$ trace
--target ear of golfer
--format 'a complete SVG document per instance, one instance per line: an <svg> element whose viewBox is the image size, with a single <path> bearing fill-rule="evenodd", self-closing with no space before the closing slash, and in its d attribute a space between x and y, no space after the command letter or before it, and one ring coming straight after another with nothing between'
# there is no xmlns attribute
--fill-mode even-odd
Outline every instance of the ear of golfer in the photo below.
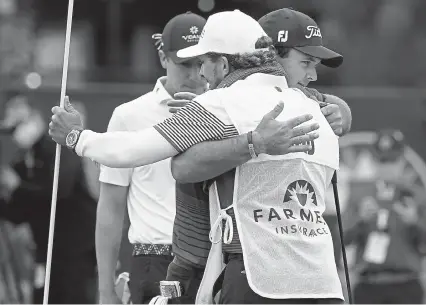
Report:
<svg viewBox="0 0 426 305"><path fill-rule="evenodd" d="M78 141L75 147L75 152L82 157L86 157L106 166L118 168L137 167L157 162L176 155L181 152L171 144L153 127L138 131L132 131L97 133L90 130L84 130L80 114L75 110L66 96L64 109L56 106L51 109L53 114L49 127L49 134L56 143L65 146L67 135L73 130L81 131ZM264 116L262 120L253 132L253 144L258 153L281 155L293 152L305 152L311 149L309 144L299 145L302 143L306 143L317 138L319 125L311 120L313 115L307 114L296 117L287 121L278 121L274 119L284 110L284 105L281 101L277 106Z"/></svg>

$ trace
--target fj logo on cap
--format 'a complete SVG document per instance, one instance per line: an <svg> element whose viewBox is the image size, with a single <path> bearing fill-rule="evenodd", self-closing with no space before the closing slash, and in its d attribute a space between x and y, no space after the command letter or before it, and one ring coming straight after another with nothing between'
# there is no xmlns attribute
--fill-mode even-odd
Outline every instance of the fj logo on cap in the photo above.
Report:
<svg viewBox="0 0 426 305"><path fill-rule="evenodd" d="M288 39L288 31L286 30L282 30L278 32L278 42L286 42Z"/></svg>
<svg viewBox="0 0 426 305"><path fill-rule="evenodd" d="M317 26L308 26L307 28L308 34L304 36L308 39L312 37L319 37L323 38L322 37L320 30Z"/></svg>

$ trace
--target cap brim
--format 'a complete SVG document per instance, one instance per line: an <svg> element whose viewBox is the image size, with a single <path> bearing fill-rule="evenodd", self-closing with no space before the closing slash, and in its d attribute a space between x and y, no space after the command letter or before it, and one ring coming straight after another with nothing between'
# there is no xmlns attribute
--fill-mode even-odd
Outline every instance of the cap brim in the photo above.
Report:
<svg viewBox="0 0 426 305"><path fill-rule="evenodd" d="M183 63L192 59L193 58L182 58L177 56L177 52L179 51L165 51L166 55L171 58L173 62L178 64Z"/></svg>
<svg viewBox="0 0 426 305"><path fill-rule="evenodd" d="M192 58L206 54L209 51L206 51L203 49L197 44L180 50L176 52L177 57L181 59L187 60L190 58Z"/></svg>
<svg viewBox="0 0 426 305"><path fill-rule="evenodd" d="M300 47L294 47L294 49L296 49L304 53L321 59L321 63L326 66L333 68L336 68L340 66L343 62L343 57L342 55L327 48L323 46L304 46Z"/></svg>

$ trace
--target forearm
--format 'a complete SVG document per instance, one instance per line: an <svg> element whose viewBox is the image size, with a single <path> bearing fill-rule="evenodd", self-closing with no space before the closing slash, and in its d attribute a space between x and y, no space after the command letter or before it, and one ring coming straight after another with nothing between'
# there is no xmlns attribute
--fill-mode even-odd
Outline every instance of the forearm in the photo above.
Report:
<svg viewBox="0 0 426 305"><path fill-rule="evenodd" d="M212 141L200 143L192 147L183 153L173 158L171 167L174 178L181 183L192 183L205 181L218 176L246 162L251 158L248 147L247 135L244 134L239 136L219 141Z"/></svg>
<svg viewBox="0 0 426 305"><path fill-rule="evenodd" d="M343 135L349 132L351 128L352 120L352 116L350 108L346 102L342 99L336 96L327 94L324 94L325 98L325 102L338 105L342 114L343 126L343 130L342 135Z"/></svg>
<svg viewBox="0 0 426 305"><path fill-rule="evenodd" d="M97 133L89 130L84 130L81 134L79 140L75 149L77 154L82 157L87 157L98 163L114 168L128 168L137 167L157 162L176 155L178 152L164 137L153 128L149 128L141 131L130 132L124 131L101 133Z"/></svg>
<svg viewBox="0 0 426 305"><path fill-rule="evenodd" d="M96 251L98 270L99 283L98 284L100 293L114 292L115 278L115 272L118 259L121 242L124 217L125 207L124 201L121 208L110 209L106 201L101 198L98 205L96 227Z"/></svg>

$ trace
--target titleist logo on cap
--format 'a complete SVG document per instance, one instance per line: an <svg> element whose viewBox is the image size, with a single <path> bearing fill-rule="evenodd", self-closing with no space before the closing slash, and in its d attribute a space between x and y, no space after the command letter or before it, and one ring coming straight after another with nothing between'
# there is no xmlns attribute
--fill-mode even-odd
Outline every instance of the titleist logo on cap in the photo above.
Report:
<svg viewBox="0 0 426 305"><path fill-rule="evenodd" d="M322 37L320 30L317 26L307 26L307 28L308 34L304 36L308 39L312 37Z"/></svg>

